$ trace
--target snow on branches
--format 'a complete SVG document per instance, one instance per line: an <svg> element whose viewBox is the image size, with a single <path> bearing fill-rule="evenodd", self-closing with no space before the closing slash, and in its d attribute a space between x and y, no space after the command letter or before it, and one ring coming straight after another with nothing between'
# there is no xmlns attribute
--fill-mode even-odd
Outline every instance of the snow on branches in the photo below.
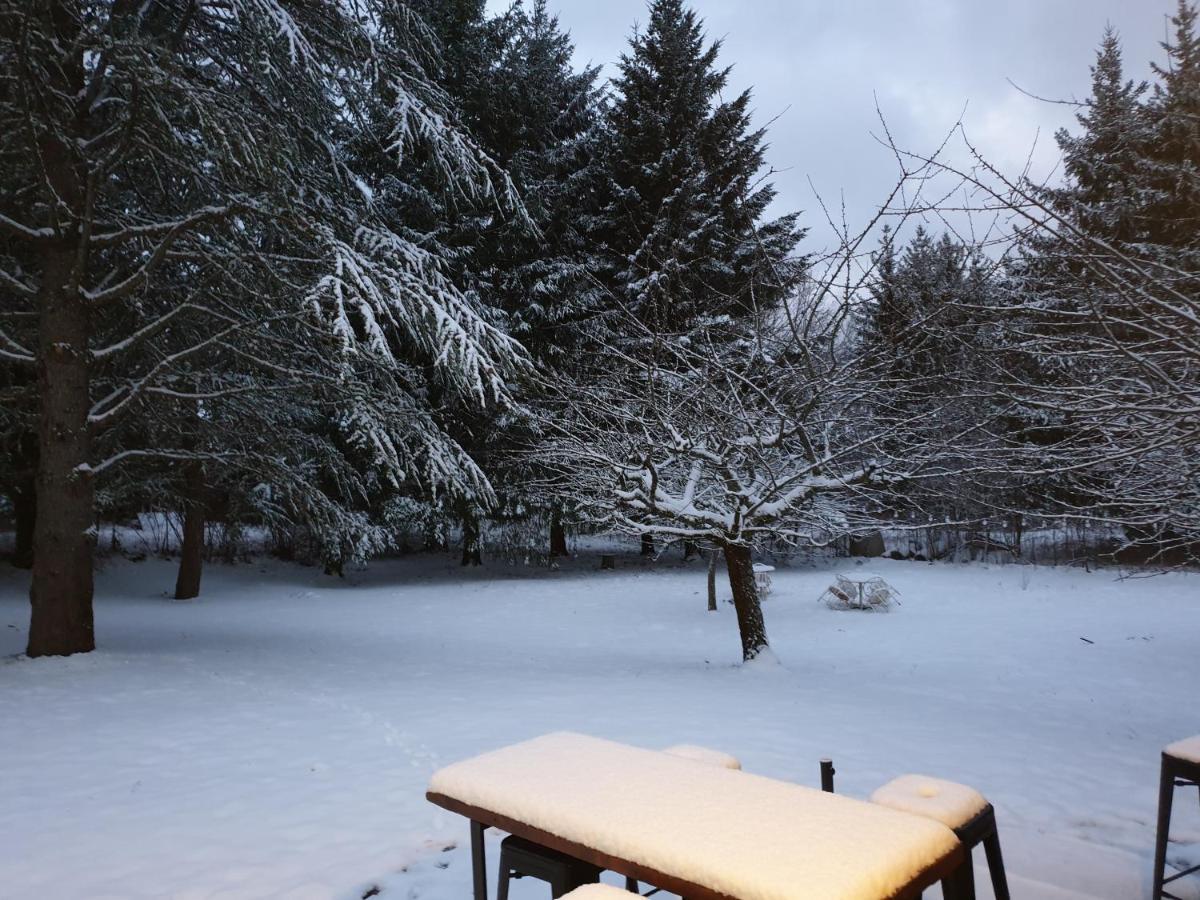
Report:
<svg viewBox="0 0 1200 900"><path fill-rule="evenodd" d="M326 228L323 239L331 260L329 273L321 276L307 299L320 320L325 321L345 352L360 346L381 360L396 362L398 341L420 348L454 390L479 403L506 401L508 394L505 376L521 369L525 353L517 342L481 318L458 287L443 272L439 260L428 252L388 230L360 226L351 242L339 240Z"/></svg>

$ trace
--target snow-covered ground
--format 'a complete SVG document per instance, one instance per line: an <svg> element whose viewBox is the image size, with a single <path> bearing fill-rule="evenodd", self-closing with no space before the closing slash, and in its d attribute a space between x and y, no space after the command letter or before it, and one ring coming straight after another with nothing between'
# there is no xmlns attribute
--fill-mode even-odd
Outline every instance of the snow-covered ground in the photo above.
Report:
<svg viewBox="0 0 1200 900"><path fill-rule="evenodd" d="M740 666L732 608L705 613L703 567L621 558L617 572L600 572L592 555L552 572L505 567L462 571L445 557L380 562L339 582L312 570L273 562L208 568L200 601L167 601L175 570L163 560L107 562L98 582L98 653L66 659L20 660L27 619L24 574L4 566L0 579L0 895L16 898L358 898L374 887L384 899L465 900L470 894L465 822L424 801L426 779L441 764L548 731L570 729L655 748L688 741L734 753L750 771L816 785L820 756L835 758L839 791L863 797L892 776L914 770L975 785L995 804L1015 898L1148 897L1160 747L1200 730L1200 576L1181 574L1120 581L1113 572L879 561L870 564L901 590L901 605L889 613L834 612L814 600L844 563L779 570L765 611L779 665ZM1172 859L1200 861L1200 815L1194 796L1179 793ZM544 883L515 882L512 900L548 897ZM980 897L991 896L980 864Z"/></svg>

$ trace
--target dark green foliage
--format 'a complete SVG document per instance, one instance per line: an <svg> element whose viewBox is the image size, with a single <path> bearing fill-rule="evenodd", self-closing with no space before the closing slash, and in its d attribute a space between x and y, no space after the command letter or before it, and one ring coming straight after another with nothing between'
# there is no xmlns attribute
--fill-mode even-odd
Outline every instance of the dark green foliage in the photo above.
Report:
<svg viewBox="0 0 1200 900"><path fill-rule="evenodd" d="M609 117L608 196L601 252L605 282L621 306L654 332L680 334L723 326L774 309L795 286L801 267L789 256L802 235L793 213L768 222L761 221L776 192L762 177L764 162L764 131L751 126L748 90L727 101L721 98L730 70L717 67L720 42L708 42L696 13L678 0L654 0L646 30L633 36L629 51L621 57Z"/></svg>

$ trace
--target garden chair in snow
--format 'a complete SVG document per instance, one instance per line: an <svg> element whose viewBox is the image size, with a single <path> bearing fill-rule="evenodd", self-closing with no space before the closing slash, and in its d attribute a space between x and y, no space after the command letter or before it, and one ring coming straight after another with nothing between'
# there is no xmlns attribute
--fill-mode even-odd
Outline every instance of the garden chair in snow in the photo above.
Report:
<svg viewBox="0 0 1200 900"><path fill-rule="evenodd" d="M966 868L970 872L972 853L976 846L983 844L996 900L1006 900L1010 898L993 807L979 792L965 785L920 775L905 775L895 779L876 790L870 797L871 802L938 821L951 829L966 849Z"/></svg>
<svg viewBox="0 0 1200 900"><path fill-rule="evenodd" d="M1154 867L1153 900L1168 898L1176 900L1175 896L1164 889L1165 885L1200 871L1200 864L1177 872L1169 877L1165 876L1167 847L1175 787L1200 787L1200 735L1170 744L1163 750L1161 760L1159 804Z"/></svg>
<svg viewBox="0 0 1200 900"><path fill-rule="evenodd" d="M752 566L757 592L760 597L766 597L772 592L772 574L776 569L772 566L761 563L756 563Z"/></svg>

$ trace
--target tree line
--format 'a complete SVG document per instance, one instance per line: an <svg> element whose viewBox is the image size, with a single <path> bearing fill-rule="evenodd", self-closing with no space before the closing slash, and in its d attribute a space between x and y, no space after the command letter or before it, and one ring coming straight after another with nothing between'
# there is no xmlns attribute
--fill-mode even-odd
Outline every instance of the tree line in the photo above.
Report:
<svg viewBox="0 0 1200 900"><path fill-rule="evenodd" d="M1077 130L1058 135L1066 169L1061 183L1046 186L896 148L899 187L871 220L827 252L805 251L799 214L779 215L749 92L728 96L729 72L697 15L679 0L653 0L608 83L574 64L570 36L541 0L489 15L482 0L359 0L341 4L268 0L0 0L0 486L17 529L16 563L32 567L30 656L92 650L92 561L99 522L144 510L178 510L184 523L177 597L198 593L206 522L266 529L276 552L320 561L328 572L391 550L407 529L454 523L466 563L480 561L487 520L544 524L551 552L565 552L565 530L614 528L642 535L646 551L671 541L725 555L746 659L768 645L751 569L751 549L767 540L813 545L916 522L977 520L985 515L1069 517L1121 529L1131 540L1189 548L1200 533L1197 458L1200 334L1197 289L1200 57L1195 8L1182 1L1151 86L1126 80L1115 34L1105 34ZM984 210L1010 213L1003 235L983 242L937 231L938 210L902 188L936 175L969 183Z"/></svg>

